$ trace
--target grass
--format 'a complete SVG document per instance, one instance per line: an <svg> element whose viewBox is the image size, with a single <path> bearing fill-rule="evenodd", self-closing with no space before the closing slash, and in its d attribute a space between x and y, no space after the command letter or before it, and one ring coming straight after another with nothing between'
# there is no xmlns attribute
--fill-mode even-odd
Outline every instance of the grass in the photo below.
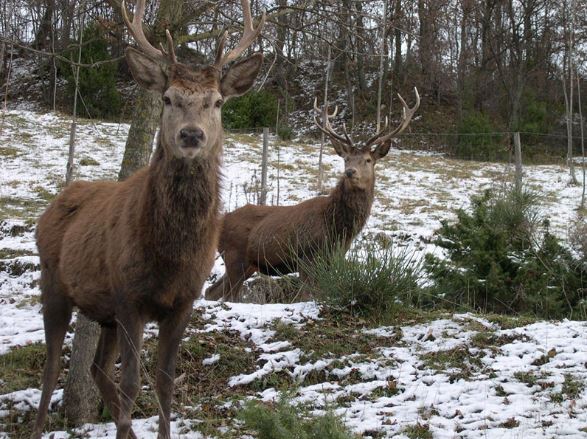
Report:
<svg viewBox="0 0 587 439"><path fill-rule="evenodd" d="M0 197L0 218L6 218L28 220L36 219L42 211L47 205L47 201L39 199L25 199L9 197Z"/></svg>
<svg viewBox="0 0 587 439"><path fill-rule="evenodd" d="M7 353L0 356L0 394L4 394L32 387L39 387L42 368L43 368L46 356L46 348L44 344L38 343L12 349Z"/></svg>
<svg viewBox="0 0 587 439"><path fill-rule="evenodd" d="M433 437L432 432L431 432L428 424L417 423L417 424L406 427L402 432L410 439L432 439Z"/></svg>
<svg viewBox="0 0 587 439"><path fill-rule="evenodd" d="M20 249L4 248L0 248L0 259L13 259L18 257L27 256L32 256L36 254L30 250Z"/></svg>
<svg viewBox="0 0 587 439"><path fill-rule="evenodd" d="M481 349L489 349L496 352L502 346L518 341L528 341L528 336L521 334L515 334L498 336L494 333L484 328L471 337L470 346Z"/></svg>
<svg viewBox="0 0 587 439"><path fill-rule="evenodd" d="M467 346L462 345L451 349L434 351L423 354L420 358L424 367L448 374L450 383L463 379L470 378L479 372L483 371L484 367L481 358L485 355L484 352L472 353Z"/></svg>
<svg viewBox="0 0 587 439"><path fill-rule="evenodd" d="M515 379L521 382L526 384L528 387L532 387L537 384L538 380L542 377L538 375L528 371L518 371L513 374Z"/></svg>
<svg viewBox="0 0 587 439"><path fill-rule="evenodd" d="M316 361L320 359L338 359L353 354L372 355L377 348L396 345L401 338L401 330L392 337L379 337L362 332L366 325L365 320L354 318L337 318L326 310L320 315L324 318L319 321L310 320L302 327L298 329L290 325L277 322L273 328L276 332L273 338L276 341L289 341L294 348L298 348L303 351L308 361Z"/></svg>
<svg viewBox="0 0 587 439"><path fill-rule="evenodd" d="M90 157L85 157L81 159L80 158L79 165L82 166L98 166L100 163L94 159Z"/></svg>
<svg viewBox="0 0 587 439"><path fill-rule="evenodd" d="M510 315L500 314L490 313L492 314L485 314L484 316L488 321L499 325L501 329L506 330L526 326L541 320L534 316L528 316L524 315L514 316Z"/></svg>
<svg viewBox="0 0 587 439"><path fill-rule="evenodd" d="M21 153L21 151L16 148L10 147L0 147L0 156L7 158L13 158L18 157Z"/></svg>
<svg viewBox="0 0 587 439"><path fill-rule="evenodd" d="M564 382L563 380L561 391L552 393L550 396L551 401L557 403L561 403L567 400L577 400L583 392L585 388L585 382L582 380L577 378L570 374L565 374L564 377Z"/></svg>

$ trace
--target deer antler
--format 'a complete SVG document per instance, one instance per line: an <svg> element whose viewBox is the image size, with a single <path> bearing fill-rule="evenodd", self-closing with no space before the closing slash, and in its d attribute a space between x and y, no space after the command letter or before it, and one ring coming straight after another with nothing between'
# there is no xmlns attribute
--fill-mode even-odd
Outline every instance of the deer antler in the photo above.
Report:
<svg viewBox="0 0 587 439"><path fill-rule="evenodd" d="M314 117L314 121L316 125L322 132L328 136L333 140L349 146L350 147L354 147L354 145L346 130L346 127L343 123L343 132L344 136L337 134L332 127L330 123L330 119L334 118L338 112L338 108L336 105L333 114L328 114L328 108L327 106L322 110L319 109L317 105L317 96L314 101L314 108L315 112ZM322 121L321 123L318 119L318 115L321 115Z"/></svg>
<svg viewBox="0 0 587 439"><path fill-rule="evenodd" d="M219 42L216 54L216 58L213 67L219 70L225 65L239 57L254 41L260 33L265 23L266 15L264 12L256 29L253 27L253 23L250 4L250 0L241 0L243 12L244 22L243 26L244 30L243 34L237 46L226 54L223 54L224 50L224 46L229 32L225 32Z"/></svg>
<svg viewBox="0 0 587 439"><path fill-rule="evenodd" d="M386 117L385 126L369 139L367 141L363 147L364 150L370 150L371 145L383 143L403 132L409 125L414 114L419 107L420 103L420 97L417 88L414 87L416 98L416 104L411 108L407 105L405 101L398 92L398 96L403 106L402 113L402 118L399 125L393 130L386 134L382 134L389 128L388 120Z"/></svg>
<svg viewBox="0 0 587 439"><path fill-rule="evenodd" d="M160 50L152 46L147 39L143 30L142 23L145 11L145 0L137 0L136 3L132 23L129 19L125 0L122 0L122 8L123 18L128 29L138 45L141 51L155 60L167 64L173 64L177 62L174 50L174 45L172 37L168 29L166 30L167 50L164 49L162 44Z"/></svg>

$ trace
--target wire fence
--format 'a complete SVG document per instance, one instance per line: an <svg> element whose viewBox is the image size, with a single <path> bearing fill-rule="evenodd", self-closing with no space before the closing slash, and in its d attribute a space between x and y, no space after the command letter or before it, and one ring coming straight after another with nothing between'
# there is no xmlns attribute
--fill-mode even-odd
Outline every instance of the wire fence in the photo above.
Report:
<svg viewBox="0 0 587 439"><path fill-rule="evenodd" d="M426 150L442 152L456 158L472 160L493 161L512 161L514 152L513 147L514 132L504 131L506 132L474 133L407 133L403 135L399 144L400 148ZM566 134L554 134L526 132L519 132L521 141L523 158L524 162L531 163L549 163L566 161L568 153L568 138ZM573 136L572 157L582 157L582 139L578 136Z"/></svg>
<svg viewBox="0 0 587 439"><path fill-rule="evenodd" d="M405 150L420 150L443 153L451 157L467 160L473 160L495 162L513 162L514 155L513 138L515 133L510 131L501 132L475 133L460 133L454 132L434 133L410 132L402 134L395 145L399 148ZM520 136L524 163L533 164L566 162L568 151L568 138L566 133L538 133L521 131ZM261 136L263 131L262 127L241 129L226 129L225 131L232 134L253 134ZM573 138L573 156L576 160L580 160L582 156L582 138L576 134ZM277 135L273 126L269 131L271 135ZM319 142L319 137L317 133L312 139Z"/></svg>

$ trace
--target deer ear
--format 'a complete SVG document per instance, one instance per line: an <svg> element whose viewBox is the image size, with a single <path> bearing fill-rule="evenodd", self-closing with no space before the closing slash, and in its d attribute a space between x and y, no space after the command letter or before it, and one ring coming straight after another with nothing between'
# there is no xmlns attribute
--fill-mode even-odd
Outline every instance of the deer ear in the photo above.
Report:
<svg viewBox="0 0 587 439"><path fill-rule="evenodd" d="M260 53L257 53L249 57L232 65L222 78L221 81L221 93L225 99L232 97L239 96L247 92L252 86L260 70L264 56Z"/></svg>
<svg viewBox="0 0 587 439"><path fill-rule="evenodd" d="M375 149L372 154L374 159L378 160L386 156L388 153L390 149L392 141L393 140L389 139L379 144Z"/></svg>
<svg viewBox="0 0 587 439"><path fill-rule="evenodd" d="M132 74L137 83L145 89L162 93L165 89L167 81L167 76L161 67L159 63L153 60L141 52L129 46L126 50L126 59Z"/></svg>

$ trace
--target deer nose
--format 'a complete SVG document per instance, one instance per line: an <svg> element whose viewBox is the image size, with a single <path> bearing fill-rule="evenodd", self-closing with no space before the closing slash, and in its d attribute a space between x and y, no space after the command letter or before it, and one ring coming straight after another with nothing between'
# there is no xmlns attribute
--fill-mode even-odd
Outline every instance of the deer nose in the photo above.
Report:
<svg viewBox="0 0 587 439"><path fill-rule="evenodd" d="M356 174L356 169L352 168L348 168L350 169L346 169L345 173L347 177L351 178L352 177Z"/></svg>
<svg viewBox="0 0 587 439"><path fill-rule="evenodd" d="M182 128L179 134L184 146L198 146L199 143L203 141L205 135L202 129L198 128Z"/></svg>

